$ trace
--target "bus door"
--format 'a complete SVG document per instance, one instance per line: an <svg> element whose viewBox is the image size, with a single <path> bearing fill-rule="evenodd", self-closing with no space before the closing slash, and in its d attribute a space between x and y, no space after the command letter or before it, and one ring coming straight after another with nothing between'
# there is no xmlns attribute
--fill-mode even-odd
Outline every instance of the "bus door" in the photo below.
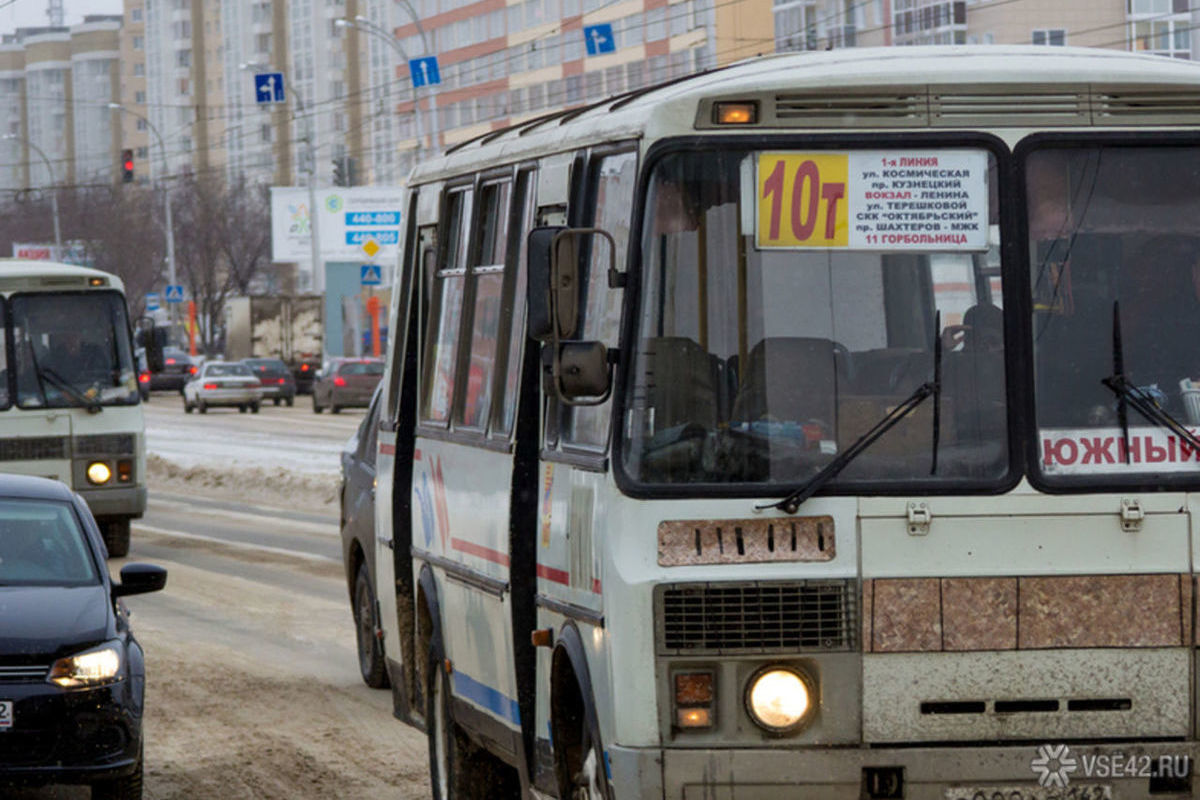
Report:
<svg viewBox="0 0 1200 800"><path fill-rule="evenodd" d="M417 441L413 457L414 551L440 576L437 587L441 615L440 636L445 657L452 665L450 677L456 723L474 731L510 762L518 760L521 722L513 665L509 532L513 453L505 420L493 411L504 406L502 394L507 387L498 370L502 329L509 332L503 311L507 274L511 272L509 224L514 194L514 171L508 169L447 187L442 205L438 265L434 278L425 349Z"/></svg>
<svg viewBox="0 0 1200 800"><path fill-rule="evenodd" d="M538 627L561 632L573 628L588 650L592 685L603 680L594 671L605 668L606 659L594 658L605 624L602 597L603 567L601 558L607 498L617 493L608 471L611 414L611 399L597 405L566 406L550 393L545 395L545 415L540 469L537 574ZM571 226L601 228L613 236L617 269L624 270L637 170L637 153L633 148L607 149L589 153L583 170L576 170L580 185L575 187L569 219ZM575 338L601 342L611 349L617 347L623 292L608 285L608 242L594 236L581 280L580 317ZM540 647L537 658L536 784L539 790L558 793L551 750L552 735L549 690L553 683L553 650Z"/></svg>

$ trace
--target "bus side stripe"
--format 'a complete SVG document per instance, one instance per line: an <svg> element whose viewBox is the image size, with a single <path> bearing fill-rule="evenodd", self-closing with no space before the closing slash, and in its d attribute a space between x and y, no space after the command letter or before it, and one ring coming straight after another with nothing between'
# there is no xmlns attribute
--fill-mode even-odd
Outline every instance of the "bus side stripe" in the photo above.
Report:
<svg viewBox="0 0 1200 800"><path fill-rule="evenodd" d="M516 725L520 726L520 715L517 701L506 696L501 692L476 680L455 668L452 674L454 679L454 691L461 697L479 706Z"/></svg>

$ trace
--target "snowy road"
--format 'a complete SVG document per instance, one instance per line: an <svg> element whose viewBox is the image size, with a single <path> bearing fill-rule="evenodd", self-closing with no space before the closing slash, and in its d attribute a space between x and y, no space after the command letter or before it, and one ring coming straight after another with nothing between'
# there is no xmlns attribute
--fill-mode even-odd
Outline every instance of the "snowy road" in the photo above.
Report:
<svg viewBox="0 0 1200 800"><path fill-rule="evenodd" d="M265 404L259 414L241 414L235 409L211 409L205 414L184 414L181 398L176 393L155 393L146 407L147 451L183 467L202 465L271 469L282 467L292 471L316 474L333 474L340 470L340 452L347 439L354 433L364 414L364 409L348 409L337 415L313 413L307 396L298 397L294 407Z"/></svg>
<svg viewBox="0 0 1200 800"><path fill-rule="evenodd" d="M335 797L346 800L412 799L430 796L426 737L393 719L390 692L368 689L359 677L353 624L341 556L336 497L340 449L362 419L362 411L316 416L304 399L293 408L267 406L257 415L225 411L185 415L177 396L159 394L147 407L150 498L145 518L134 522L130 557L109 562L114 575L128 561L156 562L170 571L165 591L128 599L134 630L147 653L146 800L298 800ZM15 790L0 786L0 797L24 800L85 800L89 793L81 786Z"/></svg>

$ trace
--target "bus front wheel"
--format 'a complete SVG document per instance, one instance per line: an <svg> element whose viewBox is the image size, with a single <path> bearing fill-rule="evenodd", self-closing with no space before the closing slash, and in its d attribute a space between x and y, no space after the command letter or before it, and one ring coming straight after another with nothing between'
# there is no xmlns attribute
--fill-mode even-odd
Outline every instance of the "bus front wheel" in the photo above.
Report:
<svg viewBox="0 0 1200 800"><path fill-rule="evenodd" d="M103 538L110 557L123 557L127 555L130 547L130 520L126 518L106 519L101 525Z"/></svg>

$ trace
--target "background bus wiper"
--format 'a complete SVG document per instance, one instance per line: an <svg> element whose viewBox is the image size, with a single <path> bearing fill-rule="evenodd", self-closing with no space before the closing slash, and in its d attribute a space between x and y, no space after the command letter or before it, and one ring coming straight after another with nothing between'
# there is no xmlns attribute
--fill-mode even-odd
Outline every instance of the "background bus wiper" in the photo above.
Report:
<svg viewBox="0 0 1200 800"><path fill-rule="evenodd" d="M933 395L937 389L935 383L931 381L919 386L908 398L895 408L848 448L836 457L811 479L796 490L779 501L756 507L756 511L770 508L777 508L788 514L795 514L800 505L812 496L837 475L864 450L913 411L927 398Z"/></svg>
<svg viewBox="0 0 1200 800"><path fill-rule="evenodd" d="M1186 442L1196 451L1200 451L1200 438L1185 428L1182 424L1156 403L1152 397L1128 381L1124 374L1123 363L1123 347L1120 324L1119 301L1114 301L1113 316L1113 375L1102 379L1101 383L1114 392L1118 401L1118 420L1122 430L1125 459L1126 464L1131 463L1130 447L1128 431L1127 406L1131 406L1149 422L1170 431Z"/></svg>
<svg viewBox="0 0 1200 800"><path fill-rule="evenodd" d="M60 390L81 404L91 413L97 413L103 410L103 406L96 400L89 398L78 390L49 367L38 367L35 363L35 370L40 379L44 378Z"/></svg>

